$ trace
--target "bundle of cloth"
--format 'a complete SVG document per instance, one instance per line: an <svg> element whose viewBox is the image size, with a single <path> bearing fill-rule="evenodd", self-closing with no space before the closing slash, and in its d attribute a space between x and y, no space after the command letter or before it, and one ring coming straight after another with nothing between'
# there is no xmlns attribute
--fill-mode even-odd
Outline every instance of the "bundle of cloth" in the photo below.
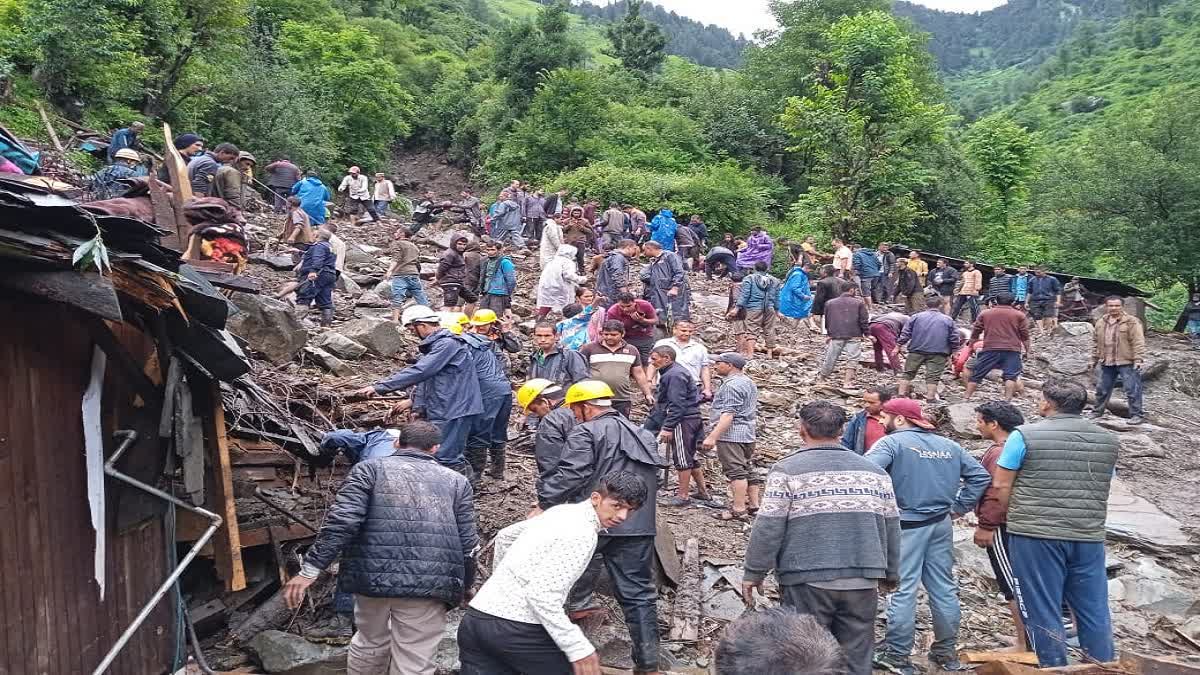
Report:
<svg viewBox="0 0 1200 675"><path fill-rule="evenodd" d="M235 264L237 273L244 271L249 251L249 245L245 229L245 219L240 210L223 199L215 197L199 197L188 200L183 206L184 216L191 227L190 236L202 259L206 259Z"/></svg>

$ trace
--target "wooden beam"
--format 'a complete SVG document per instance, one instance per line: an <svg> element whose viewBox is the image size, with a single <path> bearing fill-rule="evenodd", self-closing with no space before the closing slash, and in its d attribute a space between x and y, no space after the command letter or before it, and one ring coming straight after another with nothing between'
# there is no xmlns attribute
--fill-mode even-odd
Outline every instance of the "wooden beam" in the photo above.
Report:
<svg viewBox="0 0 1200 675"><path fill-rule="evenodd" d="M219 382L212 381L209 401L213 410L211 421L211 436L206 434L209 438L211 488L209 493L218 513L225 521L223 527L217 531L214 540L214 556L218 572L225 584L227 591L238 591L247 587L241 552L242 545L238 521L233 483L233 475Z"/></svg>
<svg viewBox="0 0 1200 675"><path fill-rule="evenodd" d="M699 539L692 538L687 540L682 565L682 578L675 595L670 633L670 640L695 642L699 637L699 631L701 608L701 563L699 557Z"/></svg>
<svg viewBox="0 0 1200 675"><path fill-rule="evenodd" d="M163 126L164 142L164 150L163 161L167 168L169 178L172 189L172 197L171 204L176 216L175 220L177 227L175 231L178 250L182 251L188 240L189 227L183 210L183 204L193 197L190 181L187 174L186 165L180 153L174 146L173 140L174 136L169 125L164 122Z"/></svg>
<svg viewBox="0 0 1200 675"><path fill-rule="evenodd" d="M82 319L92 338L96 343L118 367L124 377L128 378L139 396L147 403L160 400L163 394L162 389L156 386L145 373L141 364L144 360L137 360L127 351L104 321L94 316L87 316Z"/></svg>
<svg viewBox="0 0 1200 675"><path fill-rule="evenodd" d="M66 151L59 138L57 133L52 124L50 119L43 106L40 102L35 102L40 116L44 124L50 140L60 155L65 155Z"/></svg>
<svg viewBox="0 0 1200 675"><path fill-rule="evenodd" d="M1038 666L1038 659L1036 653L1032 652L975 651L964 651L961 655L961 659L969 663L983 663L1000 661L1005 662Z"/></svg>
<svg viewBox="0 0 1200 675"><path fill-rule="evenodd" d="M94 273L81 273L74 270L10 270L0 277L0 286L73 306L104 319L119 321L123 320L118 298L110 278Z"/></svg>

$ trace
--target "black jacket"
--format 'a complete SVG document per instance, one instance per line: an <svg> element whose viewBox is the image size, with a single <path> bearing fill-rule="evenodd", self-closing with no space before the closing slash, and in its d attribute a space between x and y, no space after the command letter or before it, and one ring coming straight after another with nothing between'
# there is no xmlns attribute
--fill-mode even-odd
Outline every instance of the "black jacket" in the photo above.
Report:
<svg viewBox="0 0 1200 675"><path fill-rule="evenodd" d="M828 301L840 296L850 282L837 277L826 277L819 280L815 286L813 305L813 313L819 315L823 315L825 305Z"/></svg>
<svg viewBox="0 0 1200 675"><path fill-rule="evenodd" d="M588 497L595 489L603 477L615 471L628 470L640 476L647 487L647 503L632 513L623 524L605 533L611 536L643 536L656 534L656 515L655 500L658 470L666 465L658 455L656 441L650 433L635 425L615 410L610 410L591 420L579 424L569 433L556 469L538 485L538 504L544 509L563 503L577 503Z"/></svg>
<svg viewBox="0 0 1200 675"><path fill-rule="evenodd" d="M449 604L458 604L474 576L473 554L478 542L472 492L466 477L438 465L433 456L404 448L394 455L356 463L346 478L305 561L318 569L326 569L341 552L339 587L347 592L375 597L439 599Z"/></svg>
<svg viewBox="0 0 1200 675"><path fill-rule="evenodd" d="M663 429L673 431L683 418L700 415L699 390L686 369L676 363L672 363L666 369L660 370L654 405L651 411L651 416L660 423Z"/></svg>
<svg viewBox="0 0 1200 675"><path fill-rule="evenodd" d="M918 274L913 270L906 267L898 272L897 295L910 296L921 292Z"/></svg>
<svg viewBox="0 0 1200 675"><path fill-rule="evenodd" d="M538 472L536 490L540 495L543 482L553 475L558 466L567 436L576 425L576 420L570 408L564 405L553 410L539 420L534 445L534 451Z"/></svg>

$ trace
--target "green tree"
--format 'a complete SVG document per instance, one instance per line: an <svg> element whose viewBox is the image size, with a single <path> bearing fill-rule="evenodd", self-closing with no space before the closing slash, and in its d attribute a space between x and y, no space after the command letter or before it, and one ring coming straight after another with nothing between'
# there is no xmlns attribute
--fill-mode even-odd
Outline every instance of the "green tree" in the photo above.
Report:
<svg viewBox="0 0 1200 675"><path fill-rule="evenodd" d="M610 24L604 32L613 46L604 52L618 59L625 68L643 77L647 77L659 70L665 58L665 50L668 40L662 28L640 16L643 0L626 0L626 13L620 22Z"/></svg>
<svg viewBox="0 0 1200 675"><path fill-rule="evenodd" d="M148 60L148 73L141 90L142 95L139 106L143 114L153 117L162 117L169 113L178 102L177 87L183 80L190 64L223 43L237 41L242 34L240 29L247 24L248 0L147 0L141 4L140 31L142 35L141 52ZM183 97L194 92L184 92Z"/></svg>
<svg viewBox="0 0 1200 675"><path fill-rule="evenodd" d="M984 199L976 208L982 230L976 239L977 244L973 253L995 262L1020 263L1041 255L1045 248L1042 239L1014 218L1026 205L1027 188L1034 171L1035 147L1032 137L1024 128L1007 118L993 115L972 125L967 135L966 149L983 187Z"/></svg>
<svg viewBox="0 0 1200 675"><path fill-rule="evenodd" d="M508 103L522 111L532 98L543 75L560 68L574 68L582 65L587 59L587 51L568 31L570 25L566 1L557 0L540 10L536 20L513 21L497 35L494 52L494 73L508 84Z"/></svg>
<svg viewBox="0 0 1200 675"><path fill-rule="evenodd" d="M873 11L840 19L824 35L830 47L827 61L822 64L809 96L789 98L781 123L795 140L794 151L812 157L811 187L792 210L796 218L817 220L842 239L887 240L903 239L927 216L914 196L914 191L934 178L933 172L921 161L923 152L943 142L948 119L945 107L921 88L928 75L919 40L885 12Z"/></svg>
<svg viewBox="0 0 1200 675"><path fill-rule="evenodd" d="M1080 235L1115 251L1113 262L1117 272L1164 289L1178 282L1195 289L1200 279L1200 111L1194 104L1193 93L1179 91L1156 97L1147 108L1130 110L1107 121L1056 166L1051 204L1062 214L1084 229Z"/></svg>

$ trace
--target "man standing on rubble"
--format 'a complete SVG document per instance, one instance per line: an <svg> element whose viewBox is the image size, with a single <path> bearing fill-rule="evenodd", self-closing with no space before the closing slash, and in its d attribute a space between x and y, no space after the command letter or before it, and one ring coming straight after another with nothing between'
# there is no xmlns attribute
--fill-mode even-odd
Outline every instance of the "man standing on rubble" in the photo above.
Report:
<svg viewBox="0 0 1200 675"><path fill-rule="evenodd" d="M267 175L266 185L271 193L273 201L273 212L282 213L286 207L286 200L293 186L301 180L301 173L298 167L284 155L278 159L268 164L264 169Z"/></svg>
<svg viewBox="0 0 1200 675"><path fill-rule="evenodd" d="M620 293L629 291L632 286L631 263L638 256L638 246L632 239L621 239L617 244L615 250L607 252L599 269L596 276L596 288L598 292L604 299L605 306L610 306Z"/></svg>
<svg viewBox="0 0 1200 675"><path fill-rule="evenodd" d="M838 439L846 419L843 409L827 401L811 401L799 410L802 447L775 464L770 471L761 512L754 524L746 554L742 587L743 600L753 608L755 590L762 592L763 579L773 569L778 580L782 605L811 616L831 631L845 653L848 668L844 672L854 675L871 675L878 587L893 588L899 578L901 533L892 481L884 470L845 448ZM824 486L837 486L836 492L845 497L832 504Z"/></svg>
<svg viewBox="0 0 1200 675"><path fill-rule="evenodd" d="M476 418L466 441L466 457L472 465L475 485L479 482L490 457L489 477L503 481L505 471L508 428L513 399L512 388L507 376L506 361L497 350L494 341L486 335L474 332L464 332L461 337L470 347L478 378L483 410ZM490 313L491 323L495 323L496 315L488 310L480 310L475 314Z"/></svg>
<svg viewBox="0 0 1200 675"><path fill-rule="evenodd" d="M1120 442L1116 435L1080 417L1088 396L1083 385L1067 380L1049 380L1043 384L1039 412L1044 420L1020 426L1009 435L996 463L994 486L998 508L1007 509L1010 561L1019 584L1015 594L1024 619L1029 643L1037 654L1040 667L1067 666L1066 634L1060 617L1064 598L1076 618L1079 645L1091 662L1113 661L1114 645L1108 599L1105 552L1107 506Z"/></svg>
<svg viewBox="0 0 1200 675"><path fill-rule="evenodd" d="M564 348L559 344L554 323L549 321L539 321L535 326L533 334L534 349L531 351L528 372L530 378L540 378L549 380L565 387L589 378L589 368L585 359L578 351Z"/></svg>
<svg viewBox="0 0 1200 675"><path fill-rule="evenodd" d="M924 296L926 310L912 316L904 326L897 341L899 345L906 346L908 351L899 383L899 395L905 398L917 376L924 367L926 383L926 400L932 402L939 400L939 383L951 355L959 348L963 339L953 320L942 311L943 301L939 295Z"/></svg>
<svg viewBox="0 0 1200 675"><path fill-rule="evenodd" d="M869 327L869 314L866 306L861 298L857 297L858 287L849 284L840 296L827 302L824 309L825 327L828 335L826 352L819 374L822 378L829 378L836 368L840 358L844 355L847 361L843 378L843 388L849 388L853 386L854 377L859 367L858 361L862 354L864 340Z"/></svg>
<svg viewBox="0 0 1200 675"><path fill-rule="evenodd" d="M1043 331L1048 332L1057 325L1058 310L1061 303L1061 296L1062 286L1058 279L1052 275L1048 274L1046 266L1041 265L1036 268L1034 275L1028 279L1028 294L1027 299L1029 315L1034 322L1039 322Z"/></svg>
<svg viewBox="0 0 1200 675"><path fill-rule="evenodd" d="M386 278L390 280L393 322L399 323L401 309L410 298L418 305L430 305L420 278L420 252L417 246L411 241L408 229L400 226L395 232L393 236L396 243L393 262L386 274Z"/></svg>
<svg viewBox="0 0 1200 675"><path fill-rule="evenodd" d="M297 280L301 283L296 292L298 306L307 307L315 302L317 308L320 312L320 325L326 327L332 325L334 306L332 295L337 278L336 256L329 242L333 234L327 229L323 228L317 232L317 241L304 251L297 273Z"/></svg>
<svg viewBox="0 0 1200 675"><path fill-rule="evenodd" d="M371 222L379 221L368 185L368 180L366 176L361 174L360 167L352 166L337 188L337 192L347 194L343 212L350 215L357 216L365 211Z"/></svg>
<svg viewBox="0 0 1200 675"><path fill-rule="evenodd" d="M957 443L934 433L935 426L923 414L920 404L912 399L894 398L883 405L884 424L889 434L875 444L865 458L887 471L891 478L900 512L900 582L888 605L886 635L875 661L882 666L909 675L914 671L910 659L914 638L918 585L924 585L932 615L934 639L929 652L930 661L942 669L952 671L968 670L957 660L956 641L961 616L956 583L953 574L953 528L950 521L973 509L991 480L987 471Z"/></svg>
<svg viewBox="0 0 1200 675"><path fill-rule="evenodd" d="M654 346L668 346L675 352L674 361L691 377L693 384L699 387L702 398L706 400L712 399L712 370L707 346L695 336L695 324L691 321L677 321L671 336L657 341ZM652 363L647 372L647 378L653 382L657 369Z"/></svg>
<svg viewBox="0 0 1200 675"><path fill-rule="evenodd" d="M487 257L482 264L478 290L480 308L491 309L499 315L511 316L511 298L516 289L516 269L511 259L503 253L503 244L493 239L485 241L483 250Z"/></svg>
<svg viewBox="0 0 1200 675"><path fill-rule="evenodd" d="M639 351L625 341L625 327L620 321L606 320L602 327L600 340L586 344L578 350L590 367L590 378L606 382L614 392L613 407L627 418L631 417L634 385L641 391L647 402L652 404L653 393L644 369L641 364Z"/></svg>
<svg viewBox="0 0 1200 675"><path fill-rule="evenodd" d="M469 346L462 338L441 327L441 317L427 306L413 305L402 312L401 324L420 340L418 348L421 355L416 363L371 386L358 391L357 395L368 398L416 386L412 394L413 410L425 419L435 424L441 432L441 443L436 456L439 463L470 478L472 470L464 455L466 440L476 416L484 411L477 372Z"/></svg>
<svg viewBox="0 0 1200 675"><path fill-rule="evenodd" d="M1008 293L1003 293L996 297L997 306L984 311L975 322L968 342L972 344L983 335L983 349L978 354L965 390L965 398L972 398L978 386L993 369L1001 369L1004 386L1004 399L1011 401L1016 393L1020 376L1023 370L1022 353L1028 357L1032 352L1028 324L1025 314L1013 307L1014 297Z"/></svg>
<svg viewBox="0 0 1200 675"><path fill-rule="evenodd" d="M668 455L677 472L678 486L676 497L667 502L671 506L687 506L691 504L690 487L694 479L698 500L705 502L711 502L702 467L696 457L703 435L703 421L700 414L700 397L695 382L683 367L676 363L676 350L667 346L656 346L651 352L651 362L659 376L654 405L644 426L648 431L657 431L659 443L668 448Z"/></svg>
<svg viewBox="0 0 1200 675"><path fill-rule="evenodd" d="M723 471L728 480L731 497L729 508L716 516L723 521L735 520L744 521L758 512L764 485L763 479L757 473L754 461L756 446L756 416L758 393L757 386L743 371L748 360L734 352L726 352L716 358L715 367L722 380L712 404L712 413L716 419L709 432L702 442L702 447L707 450L715 449Z"/></svg>
<svg viewBox="0 0 1200 675"><path fill-rule="evenodd" d="M547 379L535 378L527 381L517 390L516 401L524 412L537 418L537 426L534 443L534 455L538 473L535 483L535 492L540 493L544 481L556 471L566 438L577 422L569 406L564 405L566 389ZM532 509L538 508L535 500Z"/></svg>
<svg viewBox="0 0 1200 675"><path fill-rule="evenodd" d="M858 278L862 298L869 310L873 308L876 297L880 295L880 289L882 277L882 269L880 260L872 250L856 245L852 258L852 268L854 273Z"/></svg>
<svg viewBox="0 0 1200 675"><path fill-rule="evenodd" d="M648 496L644 505L622 523L600 536L596 550L607 568L617 600L621 604L630 633L634 673L638 675L658 675L659 643L656 605L657 593L653 578L655 560L656 504L652 496L657 492L657 476L662 466L654 437L611 408L613 391L601 381L585 380L568 388L565 402L572 410L578 423L567 437L558 466L541 484L538 493L539 512L560 504L575 503L596 491L604 477L616 471L629 471L640 478ZM569 609L587 607L600 569L593 564L576 585L567 604Z"/></svg>
<svg viewBox="0 0 1200 675"><path fill-rule="evenodd" d="M1145 356L1145 339L1142 324L1137 318L1125 312L1123 299L1117 296L1111 296L1105 299L1105 315L1094 322L1094 337L1095 343L1091 364L1092 370L1100 364L1101 372L1096 391L1096 401L1090 416L1094 418L1103 417L1118 376L1120 377L1129 407L1129 424L1140 425L1144 420L1141 371Z"/></svg>
<svg viewBox="0 0 1200 675"><path fill-rule="evenodd" d="M653 305L668 331L672 329L671 322L690 319L690 290L683 266L678 255L672 251L665 250L659 242L652 240L643 244L643 252L650 261L640 274L640 278L644 285L644 297Z"/></svg>
<svg viewBox="0 0 1200 675"><path fill-rule="evenodd" d="M327 219L327 210L326 203L332 199L329 188L320 179L316 171L310 170L306 173L305 178L291 187L290 194L299 198L301 207L308 216L313 225L324 225Z"/></svg>
<svg viewBox="0 0 1200 675"><path fill-rule="evenodd" d="M284 587L284 599L290 608L299 608L305 592L342 552L338 576L344 588L355 594L355 621L357 629L349 647L348 672L352 675L426 675L434 670L433 659L445 629L447 608L458 606L475 578L475 552L478 542L471 488L465 478L439 466L433 459L439 448L438 427L420 420L402 427L393 455L360 462L351 468L301 569Z"/></svg>

